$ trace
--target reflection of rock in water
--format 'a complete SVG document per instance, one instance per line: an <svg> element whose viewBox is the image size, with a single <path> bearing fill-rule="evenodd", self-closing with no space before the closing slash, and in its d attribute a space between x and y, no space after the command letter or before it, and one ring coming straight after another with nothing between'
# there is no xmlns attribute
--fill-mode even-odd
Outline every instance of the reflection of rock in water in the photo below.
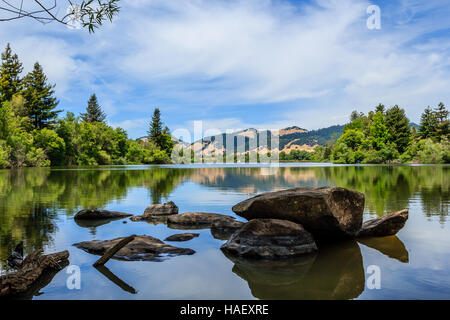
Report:
<svg viewBox="0 0 450 320"><path fill-rule="evenodd" d="M91 220L85 219L74 219L74 220L78 226L85 228L94 229L100 226L110 223L110 222L120 220L124 218L119 217L118 218L98 219Z"/></svg>
<svg viewBox="0 0 450 320"><path fill-rule="evenodd" d="M298 258L274 261L252 260L228 256L234 263L233 272L248 282L253 296L260 299L351 299L356 298L364 291L365 279L362 256L358 244L354 241L345 241L334 244L319 247L319 252L315 255L307 255Z"/></svg>
<svg viewBox="0 0 450 320"><path fill-rule="evenodd" d="M357 240L364 245L379 251L384 254L391 258L395 259L401 262L408 263L409 261L409 254L404 244L398 237L394 235L394 236L381 237L367 238L361 238Z"/></svg>

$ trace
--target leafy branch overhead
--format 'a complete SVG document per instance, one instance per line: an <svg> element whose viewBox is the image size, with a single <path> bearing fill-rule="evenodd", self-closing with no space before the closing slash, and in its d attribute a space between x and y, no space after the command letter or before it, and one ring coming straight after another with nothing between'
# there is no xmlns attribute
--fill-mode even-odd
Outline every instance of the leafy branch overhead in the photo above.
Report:
<svg viewBox="0 0 450 320"><path fill-rule="evenodd" d="M85 0L81 1L61 0L55 0L51 1L45 0L0 0L0 22L10 21L25 18L31 18L41 23L46 24L54 21L75 28L86 28L92 33L106 21L112 22L114 16L118 14L120 8L118 4L120 0ZM62 10L66 14L61 14Z"/></svg>

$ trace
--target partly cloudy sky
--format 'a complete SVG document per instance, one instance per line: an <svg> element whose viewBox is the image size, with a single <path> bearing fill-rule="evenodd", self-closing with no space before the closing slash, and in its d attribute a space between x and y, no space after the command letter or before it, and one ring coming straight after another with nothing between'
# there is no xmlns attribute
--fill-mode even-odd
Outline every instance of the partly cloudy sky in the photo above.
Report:
<svg viewBox="0 0 450 320"><path fill-rule="evenodd" d="M294 125L310 129L345 123L352 109L366 112L381 102L388 106L397 104L405 109L411 121L418 122L424 107L437 105L441 101L450 105L450 6L447 0L405 0L401 1L325 0L302 1L298 0L121 0L121 13L112 24L107 23L93 35L84 30L72 30L55 23L43 25L33 20L22 19L10 22L0 22L0 45L2 51L8 41L24 63L25 71L29 71L35 61L40 61L51 83L55 83L61 109L77 113L83 112L90 94L96 93L111 125L126 128L133 139L145 135L154 106L160 108L165 122L171 129L184 128L191 130L194 120L203 120L205 128L229 129L253 127L274 129ZM381 30L369 30L366 25L368 5L378 5L381 10ZM58 0L64 10L66 1Z"/></svg>

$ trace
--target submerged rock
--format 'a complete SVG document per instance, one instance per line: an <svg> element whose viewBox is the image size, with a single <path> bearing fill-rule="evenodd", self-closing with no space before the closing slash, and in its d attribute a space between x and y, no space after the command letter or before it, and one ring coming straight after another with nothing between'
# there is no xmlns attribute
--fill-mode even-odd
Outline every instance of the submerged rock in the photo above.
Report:
<svg viewBox="0 0 450 320"><path fill-rule="evenodd" d="M404 226L408 218L408 208L400 211L388 214L379 218L374 219L367 221L363 224L361 229L358 235L360 237L380 237L394 235Z"/></svg>
<svg viewBox="0 0 450 320"><path fill-rule="evenodd" d="M275 219L253 219L247 223L232 235L232 236L221 248L224 252L250 258L269 258L267 259L293 257L317 251L317 247L311 234L300 225L290 221Z"/></svg>
<svg viewBox="0 0 450 320"><path fill-rule="evenodd" d="M216 222L222 222L227 223L235 220L235 217L220 214L212 213L208 213L196 212L194 213L186 213L175 215L169 216L167 219L168 225L170 228L183 229L189 229L191 228L196 229L205 228L209 228Z"/></svg>
<svg viewBox="0 0 450 320"><path fill-rule="evenodd" d="M334 187L323 187L319 188L306 187L302 188L297 188L262 194L236 204L232 209L235 213L249 220L259 218L268 218L288 220L302 224L304 228L315 235L322 237L329 237L338 236L353 237L358 233L361 228L364 205L365 199L362 193L344 188Z"/></svg>
<svg viewBox="0 0 450 320"><path fill-rule="evenodd" d="M224 221L217 221L212 224L211 229L211 234L212 234L214 238L221 240L228 240L234 233L235 232L241 228L245 223L240 221L234 220L228 221L230 220L226 220Z"/></svg>
<svg viewBox="0 0 450 320"><path fill-rule="evenodd" d="M182 233L180 234L175 234L168 237L163 241L187 241L199 236L199 234L197 233Z"/></svg>
<svg viewBox="0 0 450 320"><path fill-rule="evenodd" d="M74 219L82 220L87 219L93 219L91 220L100 219L112 219L123 218L132 216L132 214L125 213L121 212L112 211L97 209L86 209L79 211L74 217Z"/></svg>
<svg viewBox="0 0 450 320"><path fill-rule="evenodd" d="M143 235L139 236L136 236L134 240L130 242L118 251L113 257L115 260L136 261L141 260L145 261L161 259L164 255L174 256L179 255L191 255L195 253L194 250L186 248L181 248L169 245L158 239L150 236ZM120 241L126 237L116 238L116 239L100 241L101 240L86 241L74 244L74 246L92 254L98 255L102 255L109 249Z"/></svg>
<svg viewBox="0 0 450 320"><path fill-rule="evenodd" d="M171 215L178 214L178 208L172 200L168 202L163 204L154 204L149 206L145 209L144 214L139 216L135 216L130 219L133 221L143 221L147 220L154 221L161 221L161 218L165 223L167 216Z"/></svg>

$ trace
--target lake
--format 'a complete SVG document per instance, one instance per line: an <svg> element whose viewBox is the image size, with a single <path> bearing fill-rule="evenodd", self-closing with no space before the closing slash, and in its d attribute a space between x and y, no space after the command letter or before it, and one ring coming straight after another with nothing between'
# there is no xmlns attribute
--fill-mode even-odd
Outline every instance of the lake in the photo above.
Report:
<svg viewBox="0 0 450 320"><path fill-rule="evenodd" d="M23 239L26 253L42 247L45 253L70 250L70 264L80 267L82 288L70 290L66 284L68 278L67 267L58 273L33 299L450 299L450 230L448 211L450 199L450 165L404 165L398 166L376 165L352 166L305 163L282 163L278 169L250 165L126 166L83 168L34 168L15 170L0 170L0 266L2 273L6 272L8 253ZM144 234L163 239L172 234L189 231L170 229L165 225L118 220L102 225L78 224L73 219L74 214L83 208L100 208L140 215L148 205L172 200L178 205L180 212L210 212L234 215L230 208L235 204L259 193L301 186L337 186L350 188L364 193L366 197L364 220L409 207L409 219L403 229L395 236L354 241L340 241L321 246L317 254L294 259L275 261L253 261L226 257L219 248L225 241L214 238L209 229L195 230L200 236L186 242L171 242L174 246L190 248L197 252L193 255L172 257L156 262L134 262L111 260L101 269L91 266L99 257L71 246L77 242L96 239L103 240L134 234ZM366 283L371 275L369 266L379 266L381 289L372 289Z"/></svg>

